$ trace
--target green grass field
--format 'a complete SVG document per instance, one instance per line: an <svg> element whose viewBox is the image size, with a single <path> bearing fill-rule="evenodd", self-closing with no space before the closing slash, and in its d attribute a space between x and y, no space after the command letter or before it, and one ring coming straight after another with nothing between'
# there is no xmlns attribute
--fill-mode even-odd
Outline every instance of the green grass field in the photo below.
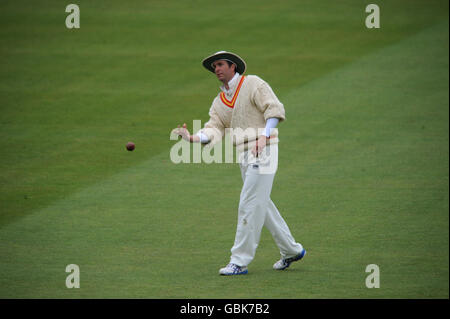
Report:
<svg viewBox="0 0 450 319"><path fill-rule="evenodd" d="M0 5L0 298L449 298L449 41L448 1L382 0L228 1L224 4L206 0L184 1L77 1L81 11L81 29L67 29L65 6L71 2L5 0ZM280 255L267 229L263 231L259 248L246 276L220 277L217 270L228 262L235 232L241 180L237 164L173 164L169 159L171 129L185 122L191 128L193 119L208 120L208 109L221 84L201 66L201 59L219 50L234 51L246 59L249 74L256 74L269 82L286 108L287 121L280 125L279 168L271 195L295 237L308 251L306 258L282 273L271 269ZM380 5L381 29L365 28L365 6L371 2ZM377 264L380 269L380 289L368 289L365 285L367 264ZM80 289L67 289L65 284L67 264L80 266ZM137 143L134 153L124 150L128 140Z"/></svg>

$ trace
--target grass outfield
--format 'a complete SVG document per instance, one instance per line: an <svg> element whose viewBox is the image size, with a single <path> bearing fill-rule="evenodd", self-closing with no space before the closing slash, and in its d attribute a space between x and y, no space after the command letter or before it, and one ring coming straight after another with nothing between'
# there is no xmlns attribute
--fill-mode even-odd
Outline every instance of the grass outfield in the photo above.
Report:
<svg viewBox="0 0 450 319"><path fill-rule="evenodd" d="M364 26L366 1L355 0L337 1L228 1L226 5L200 0L180 3L173 1L78 1L81 11L81 29L68 31L65 26L65 6L59 1L1 1L0 11L0 298L449 298L449 188L448 1L378 1L381 11L381 29L371 31ZM220 84L201 66L201 59L219 50L234 51L246 59L249 74L257 74L269 82L286 108L287 122L280 124L280 157L272 197L297 240L309 251L305 259L281 273L270 269L280 255L268 231L264 230L248 276L220 277L217 270L228 262L235 231L241 182L239 168L234 164L173 164L169 158L171 129L185 121L192 128L192 119L208 120L207 112ZM81 272L81 289L66 289L67 264L78 264ZM380 289L367 289L365 268L369 263L380 266ZM135 152L126 152L125 143L131 140L137 144Z"/></svg>

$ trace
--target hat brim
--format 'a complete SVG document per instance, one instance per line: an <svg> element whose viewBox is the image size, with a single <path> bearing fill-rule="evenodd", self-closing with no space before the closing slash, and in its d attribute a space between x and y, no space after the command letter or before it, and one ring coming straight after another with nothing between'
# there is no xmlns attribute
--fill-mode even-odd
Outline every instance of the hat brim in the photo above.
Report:
<svg viewBox="0 0 450 319"><path fill-rule="evenodd" d="M212 65L215 61L222 60L226 60L231 62L235 64L236 66L236 70L239 74L243 74L245 72L246 68L246 64L244 60L242 58L235 54L230 52L218 52L204 59L202 63L204 67L208 70L213 73L215 73L215 69Z"/></svg>

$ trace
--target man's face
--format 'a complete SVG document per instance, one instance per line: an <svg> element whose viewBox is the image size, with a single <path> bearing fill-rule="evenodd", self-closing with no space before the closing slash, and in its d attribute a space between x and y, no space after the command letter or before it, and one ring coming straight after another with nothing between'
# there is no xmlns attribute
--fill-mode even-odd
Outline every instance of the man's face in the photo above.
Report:
<svg viewBox="0 0 450 319"><path fill-rule="evenodd" d="M225 60L218 60L213 63L214 70L215 68L215 73L217 77L220 81L224 83L228 83L233 77L235 73L234 68L235 70L235 65L231 63L231 67Z"/></svg>

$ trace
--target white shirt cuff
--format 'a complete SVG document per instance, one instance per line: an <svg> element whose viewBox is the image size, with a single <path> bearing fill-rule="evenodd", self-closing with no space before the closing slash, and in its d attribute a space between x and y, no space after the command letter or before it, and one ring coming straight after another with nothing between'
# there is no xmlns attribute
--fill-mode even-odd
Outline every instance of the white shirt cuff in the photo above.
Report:
<svg viewBox="0 0 450 319"><path fill-rule="evenodd" d="M277 118L270 118L266 120L265 135L266 137L270 137L271 130L276 127L279 122L279 119Z"/></svg>
<svg viewBox="0 0 450 319"><path fill-rule="evenodd" d="M210 141L208 137L200 131L195 134L198 136L199 136L201 144L202 143L209 143Z"/></svg>

